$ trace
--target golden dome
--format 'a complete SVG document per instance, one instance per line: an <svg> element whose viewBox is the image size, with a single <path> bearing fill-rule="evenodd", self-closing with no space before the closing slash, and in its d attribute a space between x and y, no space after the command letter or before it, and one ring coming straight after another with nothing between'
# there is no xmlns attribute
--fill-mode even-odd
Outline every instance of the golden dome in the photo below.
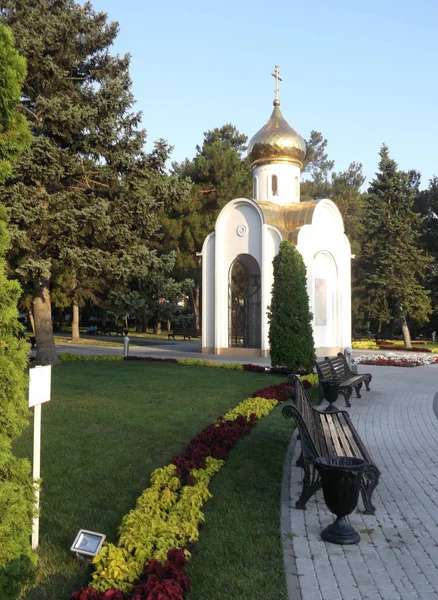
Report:
<svg viewBox="0 0 438 600"><path fill-rule="evenodd" d="M302 169L306 153L306 144L303 138L287 123L282 114L279 107L280 103L278 99L274 99L274 109L269 120L252 138L249 143L248 150L248 156L253 166L275 162L284 162L296 164Z"/></svg>

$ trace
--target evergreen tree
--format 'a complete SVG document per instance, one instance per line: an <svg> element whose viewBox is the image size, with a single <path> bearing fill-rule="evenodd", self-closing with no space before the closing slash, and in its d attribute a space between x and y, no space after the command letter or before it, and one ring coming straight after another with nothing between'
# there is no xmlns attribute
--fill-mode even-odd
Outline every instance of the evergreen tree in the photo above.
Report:
<svg viewBox="0 0 438 600"><path fill-rule="evenodd" d="M28 347L25 339L18 339L21 328L18 319L17 304L21 291L17 281L8 281L5 274L6 268L5 254L11 242L6 228L7 215L4 206L0 205L0 597L12 600L18 597L22 584L33 577L33 564L30 545L30 538L34 497L29 461L15 458L11 449L13 440L19 436L28 422L28 413L26 393L27 385L26 371ZM0 24L0 184L11 174L11 163L31 141L25 118L17 110L22 85L25 75L25 61L15 50L11 33L5 26Z"/></svg>
<svg viewBox="0 0 438 600"><path fill-rule="evenodd" d="M281 241L279 252L273 261L274 269L274 279L271 304L269 308L269 318L270 324L269 333L271 364L288 367L290 371L297 372L301 369L313 370L312 361L315 355L312 327L312 316L309 309L309 300L307 292L306 269L303 259L297 249L289 241Z"/></svg>
<svg viewBox="0 0 438 600"><path fill-rule="evenodd" d="M188 184L178 186L176 181L168 182L144 153L145 132L139 129L140 115L134 112L129 71L129 57L112 56L109 51L118 31L117 23L108 23L105 13L95 13L88 2L81 6L73 0L6 0L2 6L2 16L15 32L19 49L28 58L28 73L23 90L22 106L31 121L34 137L31 149L25 153L1 195L11 210L11 228L15 268L22 280L33 284L33 303L38 364L56 363L52 326L50 286L55 272L65 271L71 273L72 281L70 288L73 303L79 304L87 282L103 278L126 282L141 268L143 272L161 270L159 239L160 211L165 204L173 205L177 196L188 194Z"/></svg>
<svg viewBox="0 0 438 600"><path fill-rule="evenodd" d="M330 197L331 186L330 183L330 174L334 166L335 162L329 159L326 151L327 141L320 132L312 130L309 138L306 142L306 155L303 172L304 174L308 173L310 177L305 177L301 184L301 200L315 200Z"/></svg>
<svg viewBox="0 0 438 600"><path fill-rule="evenodd" d="M413 210L415 191L412 174L398 170L396 162L390 158L387 146L383 144L380 153L379 169L365 196L361 221L361 247L359 260L360 276L364 285L364 311L381 323L396 317L401 326L406 347L411 347L410 335L407 318L415 319L420 323L426 322L431 310L429 294L422 285L426 269L430 261L419 246L421 219Z"/></svg>
<svg viewBox="0 0 438 600"><path fill-rule="evenodd" d="M424 250L431 259L431 263L426 273L425 281L425 285L431 293L431 301L434 312L431 321L431 330L438 330L438 177L434 176L430 181L427 189L417 192L415 203L415 209L420 215L422 219L421 230L421 245Z"/></svg>
<svg viewBox="0 0 438 600"><path fill-rule="evenodd" d="M174 165L175 174L182 178L189 178L194 184L192 190L190 201L163 215L163 225L165 236L165 247L176 251L176 277L181 280L188 278L192 279L196 285L189 292L191 310L195 315L195 327L200 328L200 301L201 267L197 254L201 251L205 238L214 228L217 216L226 203L235 198L251 196L252 182L251 169L247 158L243 158L247 137L229 123L221 127L205 132L202 147L196 146L196 155L193 160L187 160L179 165Z"/></svg>

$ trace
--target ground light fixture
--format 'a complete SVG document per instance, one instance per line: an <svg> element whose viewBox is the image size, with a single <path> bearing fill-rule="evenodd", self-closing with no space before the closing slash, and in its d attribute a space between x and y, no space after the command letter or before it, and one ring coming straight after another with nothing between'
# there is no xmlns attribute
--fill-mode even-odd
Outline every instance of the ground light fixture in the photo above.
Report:
<svg viewBox="0 0 438 600"><path fill-rule="evenodd" d="M80 529L70 549L73 552L75 552L77 557L83 559L90 561L95 556L99 553L99 552L107 535L83 529Z"/></svg>

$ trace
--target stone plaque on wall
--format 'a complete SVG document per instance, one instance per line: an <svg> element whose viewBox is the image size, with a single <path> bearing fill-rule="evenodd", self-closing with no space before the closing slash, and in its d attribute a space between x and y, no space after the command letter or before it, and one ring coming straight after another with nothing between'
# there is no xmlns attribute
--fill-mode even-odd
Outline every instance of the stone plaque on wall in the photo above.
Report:
<svg viewBox="0 0 438 600"><path fill-rule="evenodd" d="M315 279L315 326L323 326L327 325L327 300L326 279Z"/></svg>

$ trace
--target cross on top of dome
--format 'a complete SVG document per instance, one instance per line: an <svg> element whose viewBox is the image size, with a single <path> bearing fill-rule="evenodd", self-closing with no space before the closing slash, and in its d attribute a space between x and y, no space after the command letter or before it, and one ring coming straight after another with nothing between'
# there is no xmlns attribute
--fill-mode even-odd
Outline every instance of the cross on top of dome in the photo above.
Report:
<svg viewBox="0 0 438 600"><path fill-rule="evenodd" d="M283 80L282 79L279 75L279 67L275 65L274 70L274 71L271 75L275 78L276 82L275 88L274 90L275 96L274 105L277 106L280 104L279 99L279 87L278 82Z"/></svg>

